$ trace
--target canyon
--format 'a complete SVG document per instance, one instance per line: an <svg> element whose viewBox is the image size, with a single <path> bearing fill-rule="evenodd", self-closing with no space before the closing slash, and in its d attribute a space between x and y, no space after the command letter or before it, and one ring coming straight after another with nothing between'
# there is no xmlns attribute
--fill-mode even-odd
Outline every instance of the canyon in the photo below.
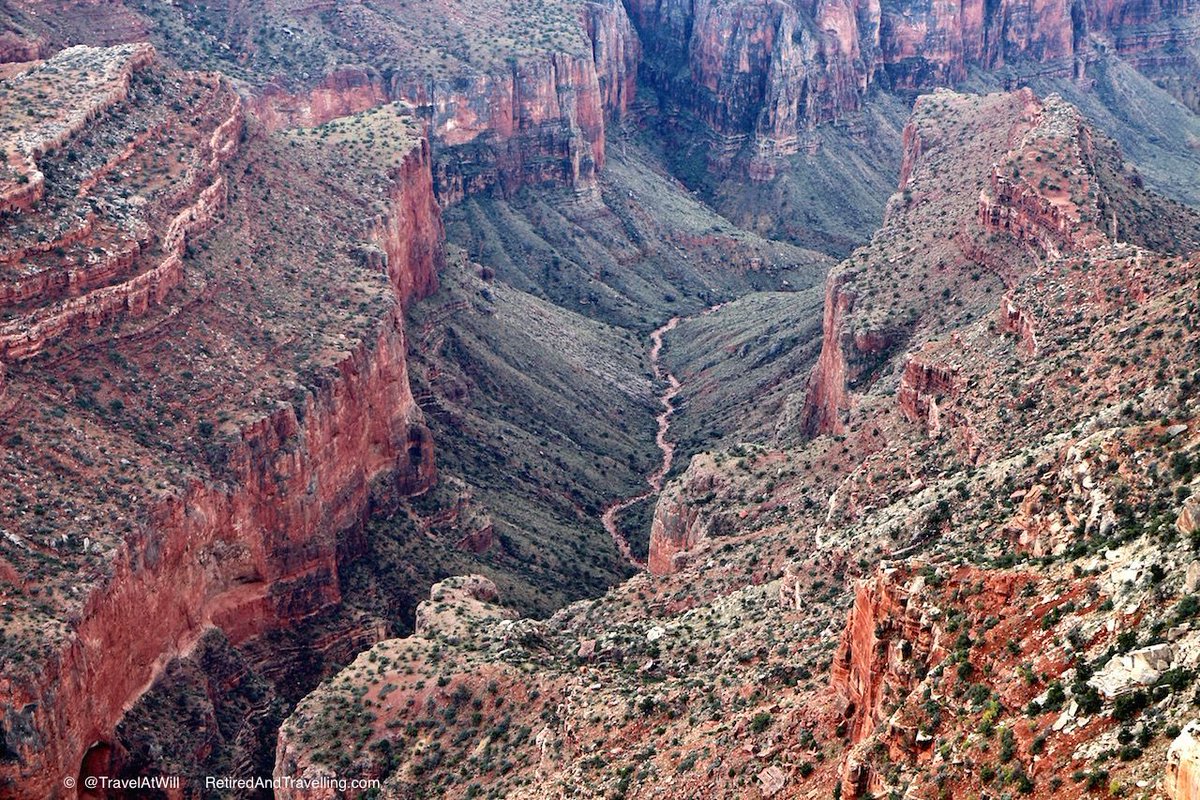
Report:
<svg viewBox="0 0 1200 800"><path fill-rule="evenodd" d="M12 0L0 12L0 658L0 796L75 797L64 779L180 775L192 797L203 774L382 781L382 796L869 796L999 792L1051 796L1162 790L1175 799L1194 795L1197 748L1189 691L1200 663L1195 602L1195 284L1200 226L1186 169L1194 167L1196 8L1147 2L952 5L648 0L210 4ZM1163 113L1168 136L1115 114L1124 91Z"/></svg>
<svg viewBox="0 0 1200 800"><path fill-rule="evenodd" d="M453 622L380 644L302 702L281 730L276 776L358 775L381 778L385 792L402 795L421 785L451 796L517 789L531 796L651 793L668 797L839 794L844 797L1007 786L1023 795L1076 796L1101 780L1125 786L1190 785L1187 677L1196 662L1187 577L1193 545L1172 533L1191 519L1180 501L1193 474L1194 399L1166 377L1137 397L1114 395L1107 371L1076 369L1117 340L1155 364L1176 308L1195 303L1190 280L1197 263L1109 238L1100 205L1118 206L1140 188L1100 166L1109 151L1062 100L1021 91L980 97L939 91L918 101L906 138L908 171L878 235L827 278L828 298L853 290L853 302L826 304L824 341L810 383L826 382L824 393L799 392L793 425L829 418L837 431L699 454L659 498L650 545L650 571L538 621L497 618L487 605L442 603ZM1034 171L1029 186L1068 200L1065 231L1043 212L1045 204L1002 192L996 200L1018 224L998 227L978 210L996 169L1013 164L1070 175L1071 188L1053 187ZM1041 343L1032 351L1001 324L1009 304L1023 308ZM1200 217L1142 195L1184 231L1196 231ZM938 293L945 285L950 308L909 306L905 292ZM1182 465L1162 492L1150 463L1166 458ZM353 731L348 720L365 719L348 748L324 745ZM1048 283L1079 298L1073 305L1046 299ZM1070 407L1047 396L1074 385ZM1011 394L998 378L1022 373ZM337 765L338 752L354 753L349 767ZM865 269L871 263L892 264L894 272Z"/></svg>
<svg viewBox="0 0 1200 800"><path fill-rule="evenodd" d="M212 303L211 275L189 274L183 256L215 223L243 211L227 186L225 163L261 157L261 142L242 155L242 102L217 81L190 116L153 124L148 135L194 147L180 179L163 185L140 148L103 163L103 114L154 115L147 88L174 91L173 82L207 82L163 71L151 49L69 49L7 86L30 89L37 69L56 75L101 67L117 88L90 111L89 143L72 121L51 145L33 145L38 159L58 159L49 173L57 184L13 226L10 250L28 270L38 265L21 242L41 214L91 196L121 214L113 178L143 182L145 223L131 225L162 238L137 243L116 271L103 266L66 280L24 281L7 304L20 315L6 323L4 350L9 430L38 428L39 397L63 402L56 378L78 392L64 432L78 431L69 464L42 457L23 458L6 483L11 570L35 557L55 566L26 572L24 587L63 596L57 625L35 613L6 630L5 645L45 661L5 671L6 782L31 796L58 790L62 776L116 768L111 738L115 725L171 660L189 653L208 628L219 628L235 645L305 620L340 600L336 576L339 541L363 523L376 484L405 495L423 491L435 480L431 442L409 389L401 306L430 291L441 257L441 225L433 193L428 146L414 137L388 174L387 223L371 232L388 268L364 260L362 296L376 298L373 321L344 320L358 340L313 352L311 386L291 383L268 362L247 358L245 373L207 373L219 383L191 401L192 423L177 413L172 427L181 423L219 447L182 470L177 465L196 439L165 429L139 434L118 422L123 413L136 413L134 398L102 408L86 388L87 351L111 345L95 330L118 324L142 346L114 362L136 376L136 355L170 347L186 366L213 345L233 354L246 343L195 335L215 323L225 338L238 330ZM118 464L123 471L136 462L147 485L109 499L137 511L114 511L112 520L128 519L125 530L85 515L47 531L23 522L30 486L47 485L49 474L104 475L104 464ZM110 219L87 216L82 236L68 233L57 247L102 253L110 246ZM288 302L275 295L265 328L250 298L245 322L287 337ZM254 398L243 380L258 382L256 403L230 416L221 398ZM152 364L148 418L166 390L162 371ZM76 501L41 494L55 519ZM100 496L115 487L112 470L94 488ZM35 250L46 267L53 269L55 252ZM224 420L219 428L200 418L208 413ZM81 161L93 165L91 174L68 166ZM333 319L326 335L339 336Z"/></svg>

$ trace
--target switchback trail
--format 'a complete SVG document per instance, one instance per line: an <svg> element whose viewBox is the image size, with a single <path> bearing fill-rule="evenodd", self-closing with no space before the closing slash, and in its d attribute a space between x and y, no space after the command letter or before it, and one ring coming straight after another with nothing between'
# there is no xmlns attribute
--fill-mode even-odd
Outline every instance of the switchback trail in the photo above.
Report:
<svg viewBox="0 0 1200 800"><path fill-rule="evenodd" d="M682 320L710 314L721 308L723 304L716 304L691 317L674 317L653 331L650 337L651 344L649 355L656 379L666 384L659 399L662 410L656 417L657 425L656 442L661 454L660 465L646 476L647 488L639 494L609 503L602 513L601 521L623 557L638 569L645 568L645 563L634 556L626 539L619 529L617 519L620 513L631 506L661 491L664 480L672 465L675 445L668 437L672 415L675 411L674 400L681 389L681 384L674 374L664 368L660 360L664 335L675 329Z"/></svg>

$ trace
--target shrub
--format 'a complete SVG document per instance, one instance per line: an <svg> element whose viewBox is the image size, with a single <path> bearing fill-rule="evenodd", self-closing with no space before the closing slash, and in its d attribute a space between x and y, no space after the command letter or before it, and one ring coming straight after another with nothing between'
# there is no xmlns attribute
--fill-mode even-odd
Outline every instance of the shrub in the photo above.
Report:
<svg viewBox="0 0 1200 800"><path fill-rule="evenodd" d="M757 713L753 718L750 724L750 728L753 733L759 734L766 730L773 723L773 716L768 712L763 711Z"/></svg>
<svg viewBox="0 0 1200 800"><path fill-rule="evenodd" d="M1112 718L1118 721L1127 721L1133 718L1145 708L1148 702L1148 697L1145 692L1137 691L1119 696L1114 700Z"/></svg>

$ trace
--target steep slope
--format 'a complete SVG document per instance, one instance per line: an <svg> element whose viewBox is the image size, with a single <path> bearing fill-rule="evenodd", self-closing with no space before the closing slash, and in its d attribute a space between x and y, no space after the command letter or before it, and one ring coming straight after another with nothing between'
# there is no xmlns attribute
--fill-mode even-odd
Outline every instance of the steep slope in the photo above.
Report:
<svg viewBox="0 0 1200 800"><path fill-rule="evenodd" d="M958 87L987 92L1030 85L1043 94L1060 92L1082 108L1095 127L1118 139L1155 189L1194 205L1194 190L1184 178L1197 168L1194 139L1195 51L1200 28L1194 5L1123 2L978 3L856 2L808 4L762 0L703 2L630 0L630 15L643 43L642 101L656 100L658 114L638 113L663 141L672 171L736 225L843 256L868 239L877 224L881 201L895 184L900 131L912 97L938 87Z"/></svg>
<svg viewBox="0 0 1200 800"><path fill-rule="evenodd" d="M146 45L68 49L47 62L3 65L11 141L3 186L9 276L0 347L7 481L5 579L4 787L33 796L59 791L61 776L263 774L277 723L316 682L377 639L409 631L417 599L435 579L457 571L488 571L523 612L540 613L602 590L628 571L598 520L601 507L638 488L652 467L654 397L642 338L665 317L754 288L815 284L829 263L822 255L742 232L704 207L627 141L605 177L605 131L630 102L637 44L619 3L554 3L530 18L523 7L460 3L443 8L463 29L446 28L439 14L386 5L208 5L68 4L16 2L3 7L15 35L5 59L40 55L67 41L150 37L188 67L218 67L236 77L176 70ZM484 266L457 255L440 295L443 207L451 207L452 233ZM446 469L436 481L430 431L408 385L411 361L421 401L434 410ZM483 19L499 37L481 50L458 45ZM570 422L580 409L605 411L596 424ZM497 221L518 221L491 251ZM495 443L507 443L506 464L489 462ZM419 326L410 343L402 310Z"/></svg>
<svg viewBox="0 0 1200 800"><path fill-rule="evenodd" d="M446 211L448 239L466 249L473 259L494 271L498 279L576 312L646 334L671 316L691 313L752 290L809 287L821 281L833 260L823 253L767 238L739 228L694 197L635 135L618 134L597 194L581 196L558 190L524 191L509 199L475 198Z"/></svg>
<svg viewBox="0 0 1200 800"><path fill-rule="evenodd" d="M1197 665L1192 482L1196 474L1195 327L1189 321L1200 263L1136 243L1191 249L1199 230L1197 216L1145 193L1070 105L1028 93L972 97L942 92L920 101L907 132L903 181L879 235L831 274L825 346L808 415L840 432L785 446L771 442L698 457L659 501L650 556L658 576L640 574L596 600L573 604L545 621L498 619L492 589L461 597L447 584L428 606L442 612L408 639L381 643L301 703L280 733L277 776L380 776L387 792L473 796L803 796L1007 792L1074 797L1096 787L1148 786L1166 773L1172 787L1187 786L1194 756L1184 732L1168 767L1167 746L1193 714L1186 691ZM1144 230L1129 209L1153 207Z"/></svg>

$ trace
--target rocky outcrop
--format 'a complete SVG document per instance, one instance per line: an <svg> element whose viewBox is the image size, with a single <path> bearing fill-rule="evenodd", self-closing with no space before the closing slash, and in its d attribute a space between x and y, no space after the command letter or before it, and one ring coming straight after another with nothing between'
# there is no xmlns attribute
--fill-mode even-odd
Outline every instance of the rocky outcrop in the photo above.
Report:
<svg viewBox="0 0 1200 800"><path fill-rule="evenodd" d="M824 311L822 348L817 364L810 377L805 399L802 428L806 435L813 436L824 433L837 433L844 429L844 416L848 409L849 398L846 386L847 376L846 356L843 347L847 314L853 308L854 296L832 274L827 282Z"/></svg>
<svg viewBox="0 0 1200 800"><path fill-rule="evenodd" d="M453 670L452 664L441 660L440 649L468 642L480 648L490 638L499 635L506 644L516 647L541 640L544 623L523 619L517 620L514 610L499 605L500 594L494 582L484 576L468 574L445 579L431 586L429 599L421 602L416 612L415 630L410 637L386 641L361 654L346 670L354 673L365 665L394 660L399 652L423 652L440 662L442 668ZM318 755L311 732L319 728L329 702L341 690L327 682L303 699L280 729L276 749L274 776L282 782L275 792L275 798L356 798L365 794L358 785L342 792L335 787L342 776L337 767ZM381 718L403 712L426 687L423 682L412 690L394 683L380 698ZM357 774L364 777L385 779L384 794L403 794L394 788L394 766L372 758L361 764ZM467 688L464 682L453 688L443 680L425 702L455 704L452 693ZM486 666L474 678L498 674ZM298 785L301 781L310 782L310 787ZM398 692L389 699L389 692Z"/></svg>
<svg viewBox="0 0 1200 800"><path fill-rule="evenodd" d="M667 575L678 571L686 561L686 553L702 539L702 533L698 509L685 499L665 492L658 501L652 521L647 562L647 569L654 575Z"/></svg>
<svg viewBox="0 0 1200 800"><path fill-rule="evenodd" d="M899 407L906 418L923 425L930 436L937 436L943 431L939 402L955 394L960 388L959 370L952 365L928 362L918 354L913 354L907 361L897 394Z"/></svg>
<svg viewBox="0 0 1200 800"><path fill-rule="evenodd" d="M920 577L910 577L895 569L882 565L875 576L859 581L855 588L855 599L830 670L831 688L841 700L847 735L853 743L861 742L883 721L886 704L912 685L916 664L925 661L938 644L940 633L921 601L926 581Z"/></svg>
<svg viewBox="0 0 1200 800"><path fill-rule="evenodd" d="M1200 720L1194 720L1186 726L1173 741L1167 752L1167 764L1162 787L1170 800L1195 800L1200 797Z"/></svg>
<svg viewBox="0 0 1200 800"><path fill-rule="evenodd" d="M1035 247L1042 253L1057 252L1061 249L1072 249L1075 245L1074 233L1078 222L1067 213L1065 205L1056 202L1023 180L1000 176L998 167L993 167L989 188L980 192L978 217L980 225L988 230L1005 232L1020 241Z"/></svg>
<svg viewBox="0 0 1200 800"><path fill-rule="evenodd" d="M1200 496L1193 495L1185 500L1181 507L1176 520L1176 528L1182 535L1191 535L1200 529Z"/></svg>
<svg viewBox="0 0 1200 800"><path fill-rule="evenodd" d="M430 590L430 597L419 604L416 611L413 636L431 639L441 636L451 636L461 633L464 621L469 620L475 622L492 619L512 619L516 614L499 606L500 594L493 581L481 575L464 575L450 578L433 585Z"/></svg>
<svg viewBox="0 0 1200 800"><path fill-rule="evenodd" d="M723 487L725 482L709 456L695 457L683 476L671 482L659 495L651 525L646 566L653 575L668 575L679 571L688 564L688 552L709 538L710 532L724 528L723 516L715 509L708 507Z"/></svg>
<svg viewBox="0 0 1200 800"><path fill-rule="evenodd" d="M854 331L850 317L856 298L852 285L853 277L848 271L835 270L827 280L821 353L809 379L802 416L802 429L806 436L814 436L827 433L843 433L852 404L851 387L870 378L874 371L905 337L902 331L867 327Z"/></svg>
<svg viewBox="0 0 1200 800"><path fill-rule="evenodd" d="M1038 347L1037 340L1036 323L1032 313L1007 294L1002 300L999 314L1002 331L1013 334L1017 337L1019 351L1030 357L1036 356Z"/></svg>
<svg viewBox="0 0 1200 800"><path fill-rule="evenodd" d="M432 294L437 289L437 274L443 264L443 247L444 231L432 181L430 149L427 140L422 139L416 147L404 156L394 173L393 187L389 197L388 210L376 224L373 235L374 245L383 252L384 266L400 301L404 305Z"/></svg>
<svg viewBox="0 0 1200 800"><path fill-rule="evenodd" d="M256 110L270 127L323 124L333 118L391 101L404 101L416 107L424 119L432 149L435 190L443 207L472 194L494 191L507 195L522 187L549 183L583 188L591 185L605 160L605 120L621 117L634 95L640 51L639 42L620 0L600 0L584 4L580 15L591 50L583 54L549 53L512 60L505 70L469 73L453 78L432 78L396 73L384 75L370 68L342 68L305 93L290 93L275 85L268 86L255 101Z"/></svg>

